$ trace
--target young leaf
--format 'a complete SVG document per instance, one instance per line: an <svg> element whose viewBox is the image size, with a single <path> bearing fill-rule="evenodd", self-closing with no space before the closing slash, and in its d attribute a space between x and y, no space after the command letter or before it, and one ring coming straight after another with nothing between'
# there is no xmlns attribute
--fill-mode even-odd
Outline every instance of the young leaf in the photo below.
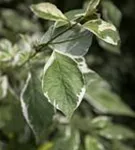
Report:
<svg viewBox="0 0 135 150"><path fill-rule="evenodd" d="M48 102L42 93L41 85L39 80L36 76L35 74L29 74L24 88L21 94L21 102L23 113L24 116L27 122L33 131L36 137L37 141L42 140L43 140L48 132L50 126L52 122L53 112L53 107Z"/></svg>
<svg viewBox="0 0 135 150"><path fill-rule="evenodd" d="M91 73L88 73L86 77L87 77L87 82L88 84L86 94L86 98L90 104L96 108L99 112L112 114L119 115L123 115L134 116L135 114L129 107L129 106L124 103L118 95L111 91L111 89L108 83L102 79L99 75L94 72L89 72Z"/></svg>
<svg viewBox="0 0 135 150"><path fill-rule="evenodd" d="M89 16L92 15L93 11L94 13L96 9L100 2L100 0L90 0L90 1L87 8L85 16Z"/></svg>
<svg viewBox="0 0 135 150"><path fill-rule="evenodd" d="M44 94L48 99L49 102L56 108L60 110L69 118L70 118L75 110L79 105L81 102L85 92L85 89L83 76L79 69L77 64L72 58L68 56L55 51L54 51L51 57L45 66L44 71L43 79L42 82L42 86Z"/></svg>
<svg viewBox="0 0 135 150"><path fill-rule="evenodd" d="M110 23L104 21L100 19L95 19L97 20L91 20L85 23L83 26L98 37L100 39L110 44L114 45L118 45L120 40L119 34L115 26Z"/></svg>
<svg viewBox="0 0 135 150"><path fill-rule="evenodd" d="M35 4L31 5L31 9L38 17L49 20L56 21L61 21L68 22L68 20L64 14L54 5L50 3L45 2L47 3L43 3Z"/></svg>
<svg viewBox="0 0 135 150"><path fill-rule="evenodd" d="M101 141L97 141L99 140L95 138L90 136L86 136L85 139L85 150L105 150L104 146L99 142Z"/></svg>
<svg viewBox="0 0 135 150"><path fill-rule="evenodd" d="M61 26L57 28L57 26L55 29L52 27L48 30L42 39L41 43L45 43L49 41L49 38L52 38L56 36L62 32L64 32L63 34L58 37L54 40L52 42L49 46L54 49L57 49L59 51L70 54L76 56L81 56L85 55L88 52L90 45L91 47L93 34L88 31L83 27L79 25L74 26L74 27L69 30L65 31L68 27L66 24L65 26Z"/></svg>

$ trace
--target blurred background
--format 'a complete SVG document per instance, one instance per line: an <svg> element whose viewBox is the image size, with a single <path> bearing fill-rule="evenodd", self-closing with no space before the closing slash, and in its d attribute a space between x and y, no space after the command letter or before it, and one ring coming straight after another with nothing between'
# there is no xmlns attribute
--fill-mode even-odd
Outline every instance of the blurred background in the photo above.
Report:
<svg viewBox="0 0 135 150"><path fill-rule="evenodd" d="M107 4L101 4L98 9L99 13L101 13L102 17L107 20L111 20L117 27L119 31L121 39L121 48L115 48L109 45L105 45L105 44L99 41L94 37L92 46L90 48L89 53L86 57L89 67L97 72L101 76L111 84L112 90L118 94L123 100L126 103L135 111L135 0L110 0L119 11L117 13L115 9L111 9L111 5ZM46 31L51 24L46 21L36 18L33 13L30 11L29 6L36 3L43 2L42 0L0 0L0 39L5 38L10 40L13 44L20 40L20 34L26 34L31 36L36 33L42 33ZM47 0L56 5L62 12L66 12L73 9L79 9L87 7L88 1L86 0ZM135 120L131 117L126 117L118 116L114 117L114 121L130 126L130 128L135 129ZM0 129L0 137L2 140L7 142L9 140ZM110 16L105 14L108 9L112 11ZM34 141L32 136L29 143L35 146L33 141ZM21 150L21 148L15 148L14 147L9 149ZM15 145L13 144L18 142L12 141L11 145ZM30 147L30 149L36 149ZM48 148L43 150L49 150ZM12 137L12 133L10 136ZM18 139L18 137L14 139ZM20 140L22 140L20 136Z"/></svg>

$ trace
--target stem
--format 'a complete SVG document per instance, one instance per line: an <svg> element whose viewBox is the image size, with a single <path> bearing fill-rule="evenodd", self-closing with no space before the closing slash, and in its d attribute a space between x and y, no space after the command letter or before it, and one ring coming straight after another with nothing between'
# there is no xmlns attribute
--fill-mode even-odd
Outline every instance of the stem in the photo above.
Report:
<svg viewBox="0 0 135 150"><path fill-rule="evenodd" d="M30 55L28 59L18 67L22 68L20 67L22 67L27 63L33 58L36 56L37 52L36 50L32 55Z"/></svg>
<svg viewBox="0 0 135 150"><path fill-rule="evenodd" d="M83 18L78 18L81 20L77 22L66 29L55 36L46 43L41 44L36 47L35 48L35 52L30 56L29 57L24 63L19 66L20 67L22 67L33 58L37 55L37 53L41 52L43 47L45 47L49 45L50 43L61 35L63 34L77 25L82 19ZM64 42L68 42L70 40L72 39L70 39ZM63 42L65 41L61 41Z"/></svg>

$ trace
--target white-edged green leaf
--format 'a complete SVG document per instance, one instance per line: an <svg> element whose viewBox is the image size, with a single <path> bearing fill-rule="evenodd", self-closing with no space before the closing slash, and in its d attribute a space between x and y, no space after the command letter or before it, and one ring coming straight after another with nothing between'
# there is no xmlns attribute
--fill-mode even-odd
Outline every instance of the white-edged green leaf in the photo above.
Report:
<svg viewBox="0 0 135 150"><path fill-rule="evenodd" d="M92 15L93 11L94 13L96 9L100 2L100 0L90 0L90 1L86 10L85 16L89 16Z"/></svg>
<svg viewBox="0 0 135 150"><path fill-rule="evenodd" d="M108 0L103 0L101 4L102 4L102 8L103 18L108 21L109 21L115 25L115 26L119 27L122 17L122 14L118 8L114 5L112 1Z"/></svg>
<svg viewBox="0 0 135 150"><path fill-rule="evenodd" d="M101 19L97 19L95 20L91 20L85 23L83 26L98 37L99 38L104 41L110 44L114 45L118 45L120 41L119 33L118 32L115 26L110 23L106 22Z"/></svg>
<svg viewBox="0 0 135 150"><path fill-rule="evenodd" d="M66 134L62 137L57 139L55 143L54 142L54 146L52 150L79 150L80 144L80 136L78 130L74 129L74 130L69 127L67 127L65 133Z"/></svg>
<svg viewBox="0 0 135 150"><path fill-rule="evenodd" d="M7 95L8 85L7 77L5 76L0 76L0 99L2 99Z"/></svg>
<svg viewBox="0 0 135 150"><path fill-rule="evenodd" d="M89 72L86 76L87 80L86 78L88 84L86 92L86 98L91 105L95 107L94 108L100 112L105 113L113 114L118 115L123 115L134 116L135 114L130 108L129 106L125 104L117 94L112 91L108 83L104 80L97 74L94 72Z"/></svg>
<svg viewBox="0 0 135 150"><path fill-rule="evenodd" d="M134 131L122 125L112 124L111 123L109 124L104 128L99 131L99 134L104 137L108 139L109 139L113 140L111 139L117 140L115 139L119 140L132 139L134 139L135 137L135 133L133 132Z"/></svg>
<svg viewBox="0 0 135 150"><path fill-rule="evenodd" d="M54 51L52 55L46 64L44 70L43 78L42 82L42 86L44 94L48 99L49 102L56 108L60 110L69 118L70 118L75 110L79 105L80 104L85 93L85 89L83 76L81 72L78 67L78 65L72 58L68 56L55 51Z"/></svg>
<svg viewBox="0 0 135 150"><path fill-rule="evenodd" d="M70 54L76 56L81 56L85 55L88 52L90 45L91 47L93 34L86 30L86 29L79 25L77 25L72 28L68 30L66 29L68 28L70 28L66 25L54 29L54 27L50 27L50 28L43 37L41 43L45 43L49 41L52 37L53 38L63 32L65 32L62 34L54 40L50 44L49 46L54 49L56 49L61 52Z"/></svg>
<svg viewBox="0 0 135 150"><path fill-rule="evenodd" d="M85 150L105 150L104 146L101 144L99 140L94 137L90 136L86 136L85 139Z"/></svg>
<svg viewBox="0 0 135 150"><path fill-rule="evenodd" d="M83 9L74 9L76 10L71 10L65 13L65 16L70 20L76 20L76 19L84 16L85 10Z"/></svg>
<svg viewBox="0 0 135 150"><path fill-rule="evenodd" d="M42 140L46 137L47 133L48 133L49 127L50 126L52 122L53 112L53 108L44 96L42 92L41 85L40 81L35 74L36 73L29 73L26 83L21 94L21 102L23 114L27 122L33 131L36 137L36 139L37 141Z"/></svg>
<svg viewBox="0 0 135 150"><path fill-rule="evenodd" d="M120 54L120 45L114 45L107 43L104 41L100 39L98 39L98 42L101 47L105 50L112 53L119 54Z"/></svg>
<svg viewBox="0 0 135 150"><path fill-rule="evenodd" d="M45 2L47 3L43 3L35 4L31 5L31 9L38 17L49 20L56 21L62 21L66 22L65 21L67 22L68 20L64 14L54 5L50 3Z"/></svg>

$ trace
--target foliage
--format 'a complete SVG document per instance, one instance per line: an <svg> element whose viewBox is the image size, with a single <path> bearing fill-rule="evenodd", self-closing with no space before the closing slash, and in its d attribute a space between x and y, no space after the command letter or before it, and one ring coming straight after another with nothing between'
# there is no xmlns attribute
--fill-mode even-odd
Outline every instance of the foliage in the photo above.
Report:
<svg viewBox="0 0 135 150"><path fill-rule="evenodd" d="M109 0L102 1L98 0L89 0L87 8L79 10L72 10L64 14L53 4L47 2L30 5L32 12L38 17L50 21L50 26L47 31L43 34L39 31L42 31L40 23L37 21L35 23L11 10L7 9L1 10L2 19L0 20L2 32L4 38L0 40L0 138L0 149L15 150L27 149L32 150L117 150L121 149L134 150L133 145L127 142L135 140L135 133L133 129L123 124L118 123L113 120L115 116L121 116L135 118L135 112L123 101L119 95L112 90L110 84L97 73L89 67L90 55L91 47L93 42L97 41L101 47L116 54L120 53L120 48L121 44L118 29L121 19L121 14L117 7ZM103 18L98 11L98 5L103 9ZM20 34L20 40L11 38L18 33ZM114 10L117 15L117 19L113 17ZM9 18L16 21L13 23Z"/></svg>

